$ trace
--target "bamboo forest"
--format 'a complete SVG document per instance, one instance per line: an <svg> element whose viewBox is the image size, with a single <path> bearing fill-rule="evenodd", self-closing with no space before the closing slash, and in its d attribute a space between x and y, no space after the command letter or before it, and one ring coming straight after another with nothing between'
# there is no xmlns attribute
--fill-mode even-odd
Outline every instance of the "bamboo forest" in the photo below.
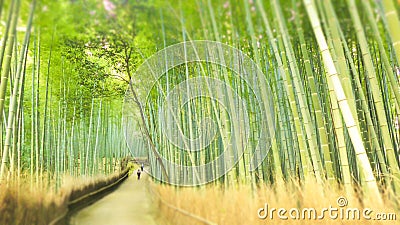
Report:
<svg viewBox="0 0 400 225"><path fill-rule="evenodd" d="M0 0L0 156L0 224L81 224L208 225L283 224L398 224L400 204L400 0L56 0Z"/></svg>

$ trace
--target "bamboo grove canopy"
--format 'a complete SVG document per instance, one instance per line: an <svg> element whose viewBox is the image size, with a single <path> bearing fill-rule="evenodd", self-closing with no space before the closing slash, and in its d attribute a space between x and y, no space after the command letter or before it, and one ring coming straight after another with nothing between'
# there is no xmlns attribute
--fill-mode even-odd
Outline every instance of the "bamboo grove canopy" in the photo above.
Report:
<svg viewBox="0 0 400 225"><path fill-rule="evenodd" d="M277 183L294 178L302 182L314 180L322 184L341 185L350 193L357 184L367 193L376 194L387 187L397 193L400 189L399 158L400 54L399 1L313 0L296 1L226 0L166 1L162 0L134 1L89 0L85 1L38 1L4 0L0 2L1 21L1 52L0 109L4 115L1 120L1 180L10 179L27 170L37 181L46 170L50 175L68 173L75 175L111 172L111 165L129 153L135 156L147 155L150 161L152 174L156 179L178 185L197 185L208 182L230 185L237 182L255 185L259 183ZM140 73L140 66L145 67L154 54L159 56L158 66L165 66L166 70L158 70L162 74ZM192 46L198 39L215 43L198 49ZM164 50L177 44L180 46L178 55ZM199 56L201 60L186 60L191 56Z"/></svg>

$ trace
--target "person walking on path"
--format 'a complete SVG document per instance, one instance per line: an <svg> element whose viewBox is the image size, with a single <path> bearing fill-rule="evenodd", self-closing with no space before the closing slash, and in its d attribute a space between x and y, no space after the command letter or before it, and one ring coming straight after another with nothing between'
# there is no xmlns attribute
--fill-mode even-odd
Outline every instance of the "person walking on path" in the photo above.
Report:
<svg viewBox="0 0 400 225"><path fill-rule="evenodd" d="M144 164L142 162L141 167L141 171L145 170L144 169Z"/></svg>
<svg viewBox="0 0 400 225"><path fill-rule="evenodd" d="M139 168L137 171L137 176L138 178L136 179L140 180L141 170Z"/></svg>

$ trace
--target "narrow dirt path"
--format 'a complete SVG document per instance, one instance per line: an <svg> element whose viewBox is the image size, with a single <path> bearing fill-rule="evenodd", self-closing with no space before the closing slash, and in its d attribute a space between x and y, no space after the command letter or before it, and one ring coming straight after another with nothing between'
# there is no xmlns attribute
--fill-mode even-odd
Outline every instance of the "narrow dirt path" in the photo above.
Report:
<svg viewBox="0 0 400 225"><path fill-rule="evenodd" d="M148 191L146 189L146 184L148 177L147 173L142 173L142 178L138 180L134 173L113 192L100 200L78 212L75 216L71 218L71 225L108 225L112 224L119 225L156 225L155 218L155 209L152 205Z"/></svg>

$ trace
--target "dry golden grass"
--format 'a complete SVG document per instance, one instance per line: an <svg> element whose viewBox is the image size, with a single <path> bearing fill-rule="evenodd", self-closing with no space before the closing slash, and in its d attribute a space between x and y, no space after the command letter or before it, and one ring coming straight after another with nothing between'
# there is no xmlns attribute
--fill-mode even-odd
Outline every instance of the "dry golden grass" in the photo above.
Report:
<svg viewBox="0 0 400 225"><path fill-rule="evenodd" d="M49 186L43 187L35 186L35 188L31 188L23 179L20 184L10 183L6 186L4 184L1 188L0 197L0 224L17 224L15 225L24 224L46 224L65 210L67 195L65 191L58 193L56 193L47 187Z"/></svg>
<svg viewBox="0 0 400 225"><path fill-rule="evenodd" d="M0 224L27 225L41 224L39 225L47 224L60 215L66 210L67 203L70 197L78 197L97 188L98 185L103 185L109 181L117 179L120 173L116 173L108 176L102 175L91 177L73 177L66 175L60 179L62 183L60 188L56 191L55 186L55 179L48 180L46 175L39 179L40 183L30 184L31 180L29 176L20 176L24 177L18 181L13 181L6 184L8 185L0 185Z"/></svg>
<svg viewBox="0 0 400 225"><path fill-rule="evenodd" d="M210 221L220 225L269 224L391 224L399 224L400 211L395 208L394 201L385 200L384 205L380 205L373 197L368 200L357 198L356 194L349 196L342 191L328 186L323 187L315 183L311 183L305 184L300 187L293 182L289 182L278 186L263 186L258 188L253 192L250 186L244 185L240 185L226 189L212 185L199 188L178 188L170 186L151 184L151 186L160 196L165 201L182 209L205 218ZM177 212L158 201L161 224L186 225L205 224L197 222L192 218ZM338 212L344 211L342 220L339 213L337 219L331 219L328 211L324 213L324 219L294 219L290 218L289 211L293 208L299 209L301 218L303 208L315 208L317 212L317 218L321 213L321 209L331 207L338 208ZM377 212L392 213L396 213L397 219L388 221L368 220L362 217L363 210L369 208L374 211L370 215L372 219ZM287 211L285 216L289 217L287 220L280 219L275 211L271 220L269 213L266 219L258 218L258 210L265 207L266 202L268 205L269 211L273 208L285 208ZM343 195L348 200L348 205L340 208L336 200ZM359 219L352 219L352 211L345 211L351 208L358 208L361 214ZM347 213L349 216L349 220L345 220ZM309 217L307 212L304 217ZM335 216L335 212L333 212L332 216ZM294 209L292 214L295 215Z"/></svg>

